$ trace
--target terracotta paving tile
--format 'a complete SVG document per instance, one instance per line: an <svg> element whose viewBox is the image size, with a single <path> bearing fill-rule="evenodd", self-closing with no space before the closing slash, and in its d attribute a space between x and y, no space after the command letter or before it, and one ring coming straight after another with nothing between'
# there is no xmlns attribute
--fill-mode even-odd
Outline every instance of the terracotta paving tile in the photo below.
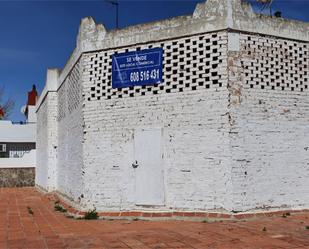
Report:
<svg viewBox="0 0 309 249"><path fill-rule="evenodd" d="M29 240L27 239L24 244L26 248L29 248L38 249L36 248L40 249L38 248L44 249L42 248L47 248L47 246L44 240L40 239L33 239Z"/></svg>
<svg viewBox="0 0 309 249"><path fill-rule="evenodd" d="M109 249L115 248L146 249L171 249L175 248L190 249L275 249L309 249L309 232L306 228L309 224L309 212L293 212L284 219L285 212L278 212L276 218L270 214L249 215L256 218L246 221L235 219L238 221L228 221L209 223L185 221L139 221L117 220L98 220L94 221L78 220L67 218L61 213L54 211L54 202L56 198L50 194L43 194L32 188L0 188L0 249L10 249L14 248L29 249L43 248L54 249L62 248ZM186 213L182 216L202 217L206 214ZM157 214L151 213L151 215L141 214L145 217L150 216L171 216L171 214ZM216 213L212 213L207 216L219 217ZM228 218L228 215L219 215L222 218ZM130 215L139 215L130 211Z"/></svg>

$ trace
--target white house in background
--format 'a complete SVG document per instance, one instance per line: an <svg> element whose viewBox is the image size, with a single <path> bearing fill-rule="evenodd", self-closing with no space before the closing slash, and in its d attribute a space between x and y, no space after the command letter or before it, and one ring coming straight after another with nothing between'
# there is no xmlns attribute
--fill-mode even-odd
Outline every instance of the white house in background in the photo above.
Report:
<svg viewBox="0 0 309 249"><path fill-rule="evenodd" d="M27 105L23 108L23 112L26 116L26 122L22 123L13 123L12 121L4 120L0 120L0 168L10 168L35 167L36 155L35 148L36 150L36 120L35 107L37 100L37 91L34 85L32 91L28 92L28 98Z"/></svg>

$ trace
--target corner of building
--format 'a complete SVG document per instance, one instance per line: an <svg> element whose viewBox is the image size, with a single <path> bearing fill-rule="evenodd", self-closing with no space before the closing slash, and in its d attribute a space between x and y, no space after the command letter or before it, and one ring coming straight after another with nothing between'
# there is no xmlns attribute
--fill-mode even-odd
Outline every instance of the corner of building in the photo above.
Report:
<svg viewBox="0 0 309 249"><path fill-rule="evenodd" d="M57 170L58 136L57 114L58 110L58 102L57 93L58 81L60 73L60 69L48 69L47 74L45 86L43 91L39 99L36 112L37 112L37 158L36 179L36 184L47 191L54 191L57 187Z"/></svg>

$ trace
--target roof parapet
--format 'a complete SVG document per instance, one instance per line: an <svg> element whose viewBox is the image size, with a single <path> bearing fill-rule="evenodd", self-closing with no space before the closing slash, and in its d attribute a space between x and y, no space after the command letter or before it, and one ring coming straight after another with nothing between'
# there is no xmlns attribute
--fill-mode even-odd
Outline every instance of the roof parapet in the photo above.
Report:
<svg viewBox="0 0 309 249"><path fill-rule="evenodd" d="M197 4L197 5L193 14L193 19L200 19L205 20L205 28L207 27L207 23L216 23L218 28L224 25L224 29L231 29L240 31L256 33L298 40L309 41L309 24L305 22L294 20L281 18L260 14L254 12L251 5L246 0L207 0L206 2Z"/></svg>
<svg viewBox="0 0 309 249"><path fill-rule="evenodd" d="M95 43L99 43L103 41L107 32L106 29L103 24L96 24L93 18L91 17L87 17L82 19L80 25L76 43L77 48L79 48L83 51L90 50L88 49L93 49L93 47L88 45Z"/></svg>
<svg viewBox="0 0 309 249"><path fill-rule="evenodd" d="M176 17L165 20L131 26L121 29L107 31L103 24L96 24L92 17L83 18L80 25L75 48L60 75L58 89L71 69L83 53L93 51L127 46L137 46L135 45L161 40L170 39L183 36L188 36L200 33L205 33L228 29L238 32L247 32L265 35L275 36L294 40L309 41L309 23L263 15L254 13L250 4L244 0L208 0L203 3L198 3L192 15Z"/></svg>
<svg viewBox="0 0 309 249"><path fill-rule="evenodd" d="M160 21L132 26L122 29L112 30L108 32L103 24L96 24L92 17L82 18L80 26L77 41L76 53L79 53L121 46L128 46L153 40L164 39L169 39L178 36L189 35L194 32L198 33L209 32L216 30L229 29L275 36L293 39L308 41L309 39L308 23L258 14L254 12L250 4L244 0L208 0L202 3L198 3L192 16L178 17Z"/></svg>
<svg viewBox="0 0 309 249"><path fill-rule="evenodd" d="M47 71L46 82L47 90L50 91L56 91L58 86L58 80L61 70L56 68L52 69L48 69Z"/></svg>
<svg viewBox="0 0 309 249"><path fill-rule="evenodd" d="M61 73L61 69L53 68L55 69L48 69L47 72L45 85L43 90L41 94L38 99L36 106L36 112L38 111L45 97L48 93L49 92L57 91L58 87L59 79Z"/></svg>

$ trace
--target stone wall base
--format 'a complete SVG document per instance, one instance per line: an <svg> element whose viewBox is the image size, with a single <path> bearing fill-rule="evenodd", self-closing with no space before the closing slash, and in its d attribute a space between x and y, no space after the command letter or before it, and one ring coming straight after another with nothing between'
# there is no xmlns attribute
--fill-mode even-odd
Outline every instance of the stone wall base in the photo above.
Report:
<svg viewBox="0 0 309 249"><path fill-rule="evenodd" d="M36 168L33 167L29 168L0 168L0 187L19 187L34 186L35 184L35 169Z"/></svg>

